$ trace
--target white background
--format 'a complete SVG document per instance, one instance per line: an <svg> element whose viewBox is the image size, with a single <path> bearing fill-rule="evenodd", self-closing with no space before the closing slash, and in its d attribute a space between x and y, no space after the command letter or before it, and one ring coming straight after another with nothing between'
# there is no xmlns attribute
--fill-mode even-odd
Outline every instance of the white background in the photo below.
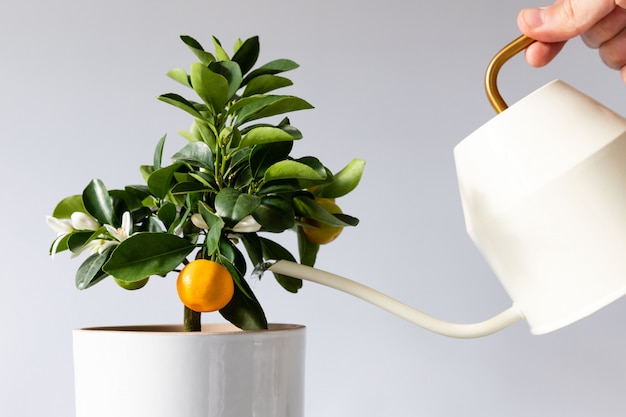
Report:
<svg viewBox="0 0 626 417"><path fill-rule="evenodd" d="M290 116L306 137L294 148L297 156L316 154L334 171L356 156L368 161L365 176L357 191L340 201L344 211L361 218L361 224L321 251L318 266L369 285L444 319L462 322L481 321L510 306L510 300L465 234L452 154L453 146L494 115L483 91L482 78L487 63L498 50L519 34L515 21L519 8L543 4L537 1L455 0L434 2L329 0L147 1L12 0L0 5L0 127L2 150L1 278L0 411L1 416L73 416L71 329L84 326L180 322L183 312L174 290L174 277L153 280L141 291L127 293L108 280L82 293L74 288L74 273L80 262L61 255L52 260L46 255L54 234L43 221L62 197L80 192L91 178L101 178L111 189L142 181L137 166L151 162L153 146L164 133L169 133L169 154L185 143L175 132L189 126L186 114L156 100L156 96L177 88L164 74L172 67L188 67L195 59L178 38L182 33L194 36L208 48L214 34L229 48L237 37L261 36L261 63L280 57L293 58L302 67L289 75L296 84L289 92L309 100L317 109ZM298 296L286 293L268 276L255 288L270 320L308 325L306 412L307 417L454 416L623 416L626 412L626 304L623 300L570 327L545 336L531 336L523 321L491 337L477 340L456 340L434 335L342 293L308 283ZM532 69L518 56L501 71L500 83L503 96L512 103L554 78L561 78L626 115L626 90L617 73L604 68L596 54L576 39L547 69ZM288 237L295 250L295 234Z"/></svg>

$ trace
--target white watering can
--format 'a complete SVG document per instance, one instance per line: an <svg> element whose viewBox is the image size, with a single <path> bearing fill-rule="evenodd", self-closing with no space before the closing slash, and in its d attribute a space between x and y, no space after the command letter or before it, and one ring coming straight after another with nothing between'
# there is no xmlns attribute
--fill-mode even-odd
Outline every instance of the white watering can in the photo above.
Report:
<svg viewBox="0 0 626 417"><path fill-rule="evenodd" d="M459 143L454 152L467 231L514 302L512 307L486 321L473 324L454 324L439 320L370 288L340 276L284 260L268 264L263 267L274 272L322 284L351 294L436 333L459 338L481 337L498 331L521 319L527 319L532 334L542 334L561 328L600 309L626 293L626 119L563 82L556 80L538 89L509 108L499 95L496 84L497 74L503 63L532 43L532 39L521 36L499 52L489 65L485 78L486 92L491 103L499 114Z"/></svg>

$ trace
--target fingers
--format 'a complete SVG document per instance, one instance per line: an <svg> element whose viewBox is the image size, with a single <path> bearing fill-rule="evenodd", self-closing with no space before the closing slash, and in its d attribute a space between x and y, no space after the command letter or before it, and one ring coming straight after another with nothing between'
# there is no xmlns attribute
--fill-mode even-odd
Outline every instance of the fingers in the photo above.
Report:
<svg viewBox="0 0 626 417"><path fill-rule="evenodd" d="M581 35L582 38L586 45L593 48L598 48L611 39L619 35L626 26L626 10L616 6L616 8Z"/></svg>
<svg viewBox="0 0 626 417"><path fill-rule="evenodd" d="M615 69L623 68L626 64L626 30L622 30L620 33L600 45L599 49L599 53L602 60L608 67ZM624 74L623 70L621 74Z"/></svg>
<svg viewBox="0 0 626 417"><path fill-rule="evenodd" d="M620 7L616 7L612 12L598 22L591 28L581 36L586 45L590 47L599 49L600 57L607 66L614 69L620 69L626 65L626 11Z"/></svg>
<svg viewBox="0 0 626 417"><path fill-rule="evenodd" d="M518 25L522 33L538 41L527 48L525 54L527 62L532 66L539 67L548 64L560 51L567 40L579 35L587 46L599 49L600 56L604 63L611 68L620 69L622 78L626 81L626 0L558 0L551 6L543 8L523 9L518 16Z"/></svg>
<svg viewBox="0 0 626 417"><path fill-rule="evenodd" d="M541 67L547 64L559 53L564 46L566 42L547 43L535 42L528 47L525 51L525 59L532 67Z"/></svg>
<svg viewBox="0 0 626 417"><path fill-rule="evenodd" d="M615 0L557 0L551 7L523 9L518 16L518 25L523 34L542 42L562 42L588 31L600 20L609 14L616 6Z"/></svg>

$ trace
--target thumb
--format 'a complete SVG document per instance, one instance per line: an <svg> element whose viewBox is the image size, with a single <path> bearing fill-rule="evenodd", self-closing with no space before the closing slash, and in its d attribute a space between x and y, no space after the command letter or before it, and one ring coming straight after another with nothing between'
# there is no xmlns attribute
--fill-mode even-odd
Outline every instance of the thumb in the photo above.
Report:
<svg viewBox="0 0 626 417"><path fill-rule="evenodd" d="M541 8L531 8L522 10L518 17L518 25L523 34L542 42L560 42L565 41L583 33L589 29L596 23L611 12L616 6L615 0L557 0L552 6Z"/></svg>

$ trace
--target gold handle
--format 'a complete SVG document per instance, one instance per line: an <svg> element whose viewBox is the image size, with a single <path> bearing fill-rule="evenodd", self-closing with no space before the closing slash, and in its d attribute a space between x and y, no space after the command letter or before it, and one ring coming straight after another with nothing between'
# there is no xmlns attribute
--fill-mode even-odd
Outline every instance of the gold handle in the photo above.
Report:
<svg viewBox="0 0 626 417"><path fill-rule="evenodd" d="M506 61L532 44L535 40L524 35L522 35L507 45L500 51L496 54L489 64L486 71L485 78L485 88L487 96L492 105L498 114L505 110L508 106L499 93L497 86L497 76L500 69Z"/></svg>

